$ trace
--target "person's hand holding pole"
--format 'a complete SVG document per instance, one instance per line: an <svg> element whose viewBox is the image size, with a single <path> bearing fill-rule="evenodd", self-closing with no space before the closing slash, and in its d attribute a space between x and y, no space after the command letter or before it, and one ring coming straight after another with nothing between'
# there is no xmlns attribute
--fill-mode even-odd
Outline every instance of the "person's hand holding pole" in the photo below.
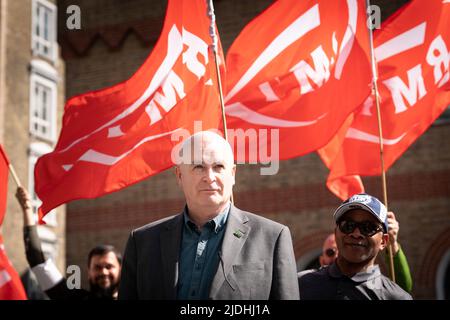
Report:
<svg viewBox="0 0 450 320"><path fill-rule="evenodd" d="M35 219L33 213L31 200L29 195L27 191L24 187L20 186L17 189L16 193L16 197L22 209L24 217L24 226L30 226L35 225Z"/></svg>
<svg viewBox="0 0 450 320"><path fill-rule="evenodd" d="M387 218L388 224L388 228L389 228L388 232L389 236L389 241L391 245L391 247L393 251L393 255L395 255L399 250L399 245L397 241L399 229L399 224L395 217L394 213L390 211L387 214L388 220Z"/></svg>

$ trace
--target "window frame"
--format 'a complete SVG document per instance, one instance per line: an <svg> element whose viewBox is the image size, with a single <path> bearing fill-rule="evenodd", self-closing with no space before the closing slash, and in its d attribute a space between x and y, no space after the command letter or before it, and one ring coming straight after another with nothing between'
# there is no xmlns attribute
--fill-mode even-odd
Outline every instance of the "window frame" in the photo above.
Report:
<svg viewBox="0 0 450 320"><path fill-rule="evenodd" d="M31 43L32 53L33 55L42 57L47 59L56 64L57 56L57 6L54 4L46 0L33 0L32 2ZM40 16L37 16L37 8L40 6L50 11L50 17L48 23L47 29L48 33L48 40L41 36L36 34L36 27L39 26L39 31L43 27L45 28L43 19L44 15ZM44 52L44 47L47 47L49 52L47 53ZM39 24L43 24L42 26Z"/></svg>
<svg viewBox="0 0 450 320"><path fill-rule="evenodd" d="M57 113L57 85L55 81L51 80L32 70L30 77L30 91L29 124L29 131L31 135L53 143L56 141ZM47 99L49 99L49 106L47 111L48 119L46 122L48 122L47 133L42 133L41 131L34 128L36 122L41 125L45 125L45 120L34 114L36 109L38 106L39 101L36 95L36 88L38 84L49 89L49 95Z"/></svg>
<svg viewBox="0 0 450 320"><path fill-rule="evenodd" d="M445 287L444 289L445 282L444 284L447 269L450 268L450 249L448 249L443 255L440 261L437 269L435 281L436 295L436 299L439 300L444 300L449 297L445 297Z"/></svg>

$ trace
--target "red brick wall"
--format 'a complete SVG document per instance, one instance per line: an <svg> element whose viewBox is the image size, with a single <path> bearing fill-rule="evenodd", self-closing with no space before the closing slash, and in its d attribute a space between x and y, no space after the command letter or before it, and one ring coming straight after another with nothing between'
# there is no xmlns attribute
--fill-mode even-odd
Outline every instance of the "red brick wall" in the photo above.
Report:
<svg viewBox="0 0 450 320"><path fill-rule="evenodd" d="M450 125L434 126L419 139L389 171L387 177L390 208L396 213L401 225L400 239L410 263L414 279L414 293L421 298L433 298L435 293L434 282L437 266L441 257L450 244L442 239L449 239L450 214ZM308 252L321 247L323 239L334 227L331 214L340 201L325 188L327 170L315 153L303 157L281 162L279 174L272 176L261 176L257 165L238 165L237 180L234 195L236 205L243 209L255 212L288 225L292 232L294 247L297 258ZM67 230L67 263L85 266L87 253L91 247L99 243L112 243L122 250L131 229L180 211L184 204L182 194L176 185L172 169L121 191L97 199L74 201L68 205ZM146 57L152 44L143 45L142 40L136 33L132 32L125 37L121 46L115 48L99 38L79 57L73 51L66 63L67 87L67 96L122 81L131 75ZM104 24L113 25L116 18L118 25L134 24L129 19L157 21L164 13L164 6L153 4L152 8L140 6L144 1L130 1L130 7L119 5L119 1L106 1L110 4L106 11L99 10L101 5L106 5L105 1L80 1L87 28L93 33ZM223 1L214 1L223 47L228 47L244 25L271 1ZM374 177L364 179L368 192L381 197L380 178ZM120 18L113 14L119 7L122 12ZM90 16L95 13L95 20Z"/></svg>

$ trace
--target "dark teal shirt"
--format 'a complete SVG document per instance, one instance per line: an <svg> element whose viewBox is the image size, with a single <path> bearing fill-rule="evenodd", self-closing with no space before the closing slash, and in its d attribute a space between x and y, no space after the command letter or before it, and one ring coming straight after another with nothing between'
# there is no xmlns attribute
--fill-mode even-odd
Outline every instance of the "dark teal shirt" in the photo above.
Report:
<svg viewBox="0 0 450 320"><path fill-rule="evenodd" d="M220 260L219 254L224 234L224 231L230 208L229 204L225 210L204 225L200 232L196 226L189 218L187 206L184 211L184 225L182 235L182 240L180 254L178 292L177 298L183 300L204 300L208 298L210 287L218 267Z"/></svg>

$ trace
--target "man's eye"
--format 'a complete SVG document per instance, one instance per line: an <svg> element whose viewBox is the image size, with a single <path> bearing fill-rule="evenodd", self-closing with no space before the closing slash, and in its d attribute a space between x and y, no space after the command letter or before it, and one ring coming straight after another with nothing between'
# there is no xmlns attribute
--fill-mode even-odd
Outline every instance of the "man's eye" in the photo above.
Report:
<svg viewBox="0 0 450 320"><path fill-rule="evenodd" d="M216 164L215 167L216 170L222 170L226 167L222 164Z"/></svg>
<svg viewBox="0 0 450 320"><path fill-rule="evenodd" d="M202 170L203 168L203 166L201 165L196 165L192 168L195 170Z"/></svg>

